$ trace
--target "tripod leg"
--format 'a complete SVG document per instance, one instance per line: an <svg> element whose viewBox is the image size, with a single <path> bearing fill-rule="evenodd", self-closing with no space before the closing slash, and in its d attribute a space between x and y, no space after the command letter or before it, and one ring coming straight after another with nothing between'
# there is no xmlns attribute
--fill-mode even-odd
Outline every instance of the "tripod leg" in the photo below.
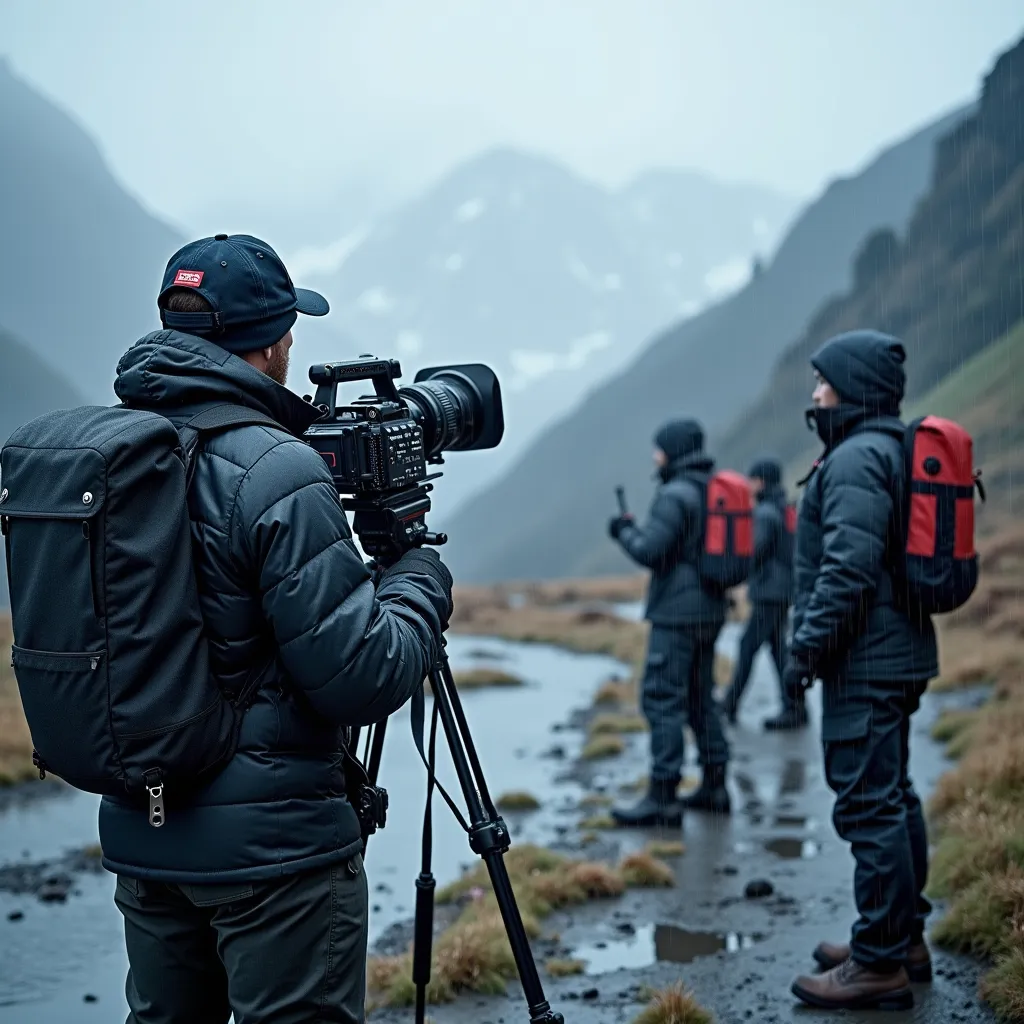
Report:
<svg viewBox="0 0 1024 1024"><path fill-rule="evenodd" d="M485 861L529 1008L531 1024L563 1024L563 1017L552 1010L546 999L503 857L510 845L508 830L501 818L494 811L446 655L442 650L438 665L431 671L430 680L435 702L446 736L454 765L469 813L471 848Z"/></svg>

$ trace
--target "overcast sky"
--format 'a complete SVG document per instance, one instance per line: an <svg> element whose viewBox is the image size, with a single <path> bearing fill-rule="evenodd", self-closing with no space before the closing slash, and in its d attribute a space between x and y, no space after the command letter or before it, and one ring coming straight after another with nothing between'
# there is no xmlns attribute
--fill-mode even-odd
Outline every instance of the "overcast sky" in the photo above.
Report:
<svg viewBox="0 0 1024 1024"><path fill-rule="evenodd" d="M1021 0L561 0L204 0L0 0L0 45L18 73L73 112L99 141L119 178L152 209L187 230L237 230L237 219L267 207L298 215L320 243L342 233L334 221L340 200L385 199L420 186L460 160L497 143L548 152L592 178L614 185L653 165L690 166L725 178L753 180L808 197L833 176L854 169L882 145L974 95L995 54L1024 31ZM319 221L308 214L325 199L332 213Z"/></svg>

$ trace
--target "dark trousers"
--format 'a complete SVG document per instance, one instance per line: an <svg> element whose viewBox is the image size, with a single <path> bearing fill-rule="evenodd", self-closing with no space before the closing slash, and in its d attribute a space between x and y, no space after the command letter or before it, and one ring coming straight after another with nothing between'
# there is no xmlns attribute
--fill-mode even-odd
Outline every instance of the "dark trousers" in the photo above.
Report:
<svg viewBox="0 0 1024 1024"><path fill-rule="evenodd" d="M858 963L885 972L896 970L905 958L909 944L921 942L930 905L923 895L928 873L928 841L921 804L909 775L909 738L911 717L918 708L926 683L824 684L822 729L826 780L836 795L833 820L838 835L850 844L856 862L854 889L859 918L851 931L852 956Z"/></svg>
<svg viewBox="0 0 1024 1024"><path fill-rule="evenodd" d="M350 860L310 872L264 881L201 885L155 883L119 876L114 900L123 915L130 968L125 989L130 1011L126 1024L226 1024L233 1011L235 1024L306 1024L311 1021L362 1024L364 1016L368 910L367 886L360 855Z"/></svg>
<svg viewBox="0 0 1024 1024"><path fill-rule="evenodd" d="M651 778L656 781L679 780L684 762L684 726L688 720L696 739L700 763L705 766L728 763L729 753L718 706L713 697L715 643L720 625L700 627L670 628L656 626L651 630L641 696L642 710L650 726Z"/></svg>
<svg viewBox="0 0 1024 1024"><path fill-rule="evenodd" d="M753 602L750 617L740 643L738 656L731 685L723 700L723 709L728 714L735 715L744 692L748 684L754 660L763 645L768 643L777 670L783 709L787 709L798 702L797 698L784 692L782 685L783 672L786 656L786 635L789 606L783 603L769 602Z"/></svg>

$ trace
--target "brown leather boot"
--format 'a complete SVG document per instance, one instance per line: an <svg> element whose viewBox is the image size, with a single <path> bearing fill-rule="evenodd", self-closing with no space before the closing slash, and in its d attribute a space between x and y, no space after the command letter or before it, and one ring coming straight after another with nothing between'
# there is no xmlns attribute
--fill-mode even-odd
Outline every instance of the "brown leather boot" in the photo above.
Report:
<svg viewBox="0 0 1024 1024"><path fill-rule="evenodd" d="M798 977L791 988L793 994L809 1005L825 1009L856 1009L905 1010L913 1008L914 1000L906 970L902 966L895 974L881 974L859 965L853 959L848 959L821 975Z"/></svg>
<svg viewBox="0 0 1024 1024"><path fill-rule="evenodd" d="M927 945L923 941L910 945L905 963L909 981L914 984L929 983L933 980L932 963ZM822 941L813 951L813 958L823 969L830 970L851 957L851 948L849 944L836 944Z"/></svg>

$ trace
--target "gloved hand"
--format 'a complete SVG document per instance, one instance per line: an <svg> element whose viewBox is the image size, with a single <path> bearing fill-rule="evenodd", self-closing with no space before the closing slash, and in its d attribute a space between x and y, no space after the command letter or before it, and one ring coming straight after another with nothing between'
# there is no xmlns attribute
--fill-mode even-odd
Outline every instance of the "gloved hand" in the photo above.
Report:
<svg viewBox="0 0 1024 1024"><path fill-rule="evenodd" d="M428 547L415 547L404 553L400 559L382 573L378 585L382 585L395 576L410 573L427 576L438 585L446 599L446 609L442 615L442 631L446 630L454 608L452 597L453 577L435 549Z"/></svg>
<svg viewBox="0 0 1024 1024"><path fill-rule="evenodd" d="M623 529L628 525L632 525L634 520L633 514L624 514L612 518L609 523L608 529L609 535L617 541Z"/></svg>
<svg viewBox="0 0 1024 1024"><path fill-rule="evenodd" d="M800 697L814 683L814 671L806 658L799 655L791 654L783 671L782 684L784 692Z"/></svg>

